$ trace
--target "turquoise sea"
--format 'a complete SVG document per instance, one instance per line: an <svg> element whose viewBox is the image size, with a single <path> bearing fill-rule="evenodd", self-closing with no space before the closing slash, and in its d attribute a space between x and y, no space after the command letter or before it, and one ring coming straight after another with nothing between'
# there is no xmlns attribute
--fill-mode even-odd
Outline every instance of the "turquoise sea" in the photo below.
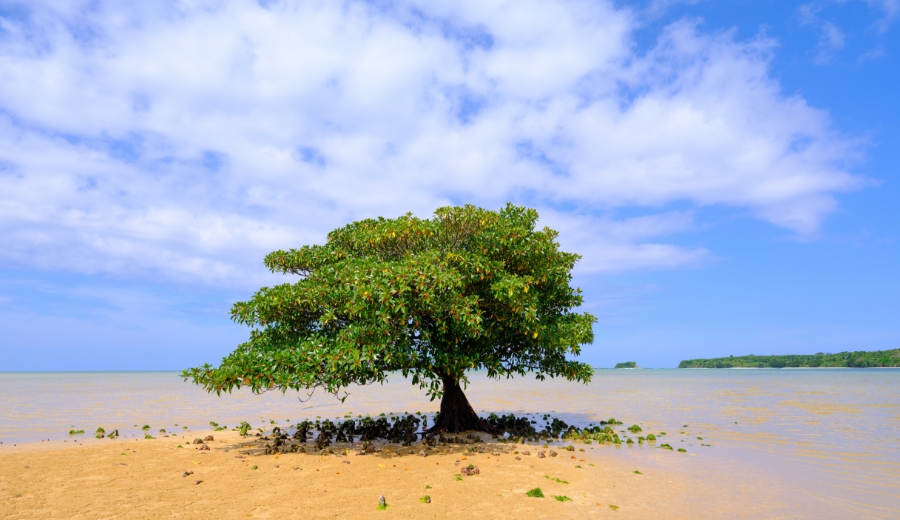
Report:
<svg viewBox="0 0 900 520"><path fill-rule="evenodd" d="M661 458L652 446L603 446L608 456L631 458L688 477L709 490L699 508L733 497L771 504L767 514L792 518L900 518L900 369L763 369L759 370L598 370L589 385L525 378L495 381L480 373L471 373L467 396L478 412L551 414L579 427L613 417L628 425L638 424L647 432L667 431L666 442L688 451ZM155 434L159 429L208 428L210 420L231 427L243 421L265 428L309 418L397 412L435 412L439 403L429 401L420 390L398 375L385 386L352 388L344 404L327 394L268 393L261 395L238 392L217 397L183 381L176 372L0 373L0 455L4 446L33 442L70 442L69 429L85 429L87 438L98 427L119 430L125 437L143 435L139 427L147 423Z"/></svg>

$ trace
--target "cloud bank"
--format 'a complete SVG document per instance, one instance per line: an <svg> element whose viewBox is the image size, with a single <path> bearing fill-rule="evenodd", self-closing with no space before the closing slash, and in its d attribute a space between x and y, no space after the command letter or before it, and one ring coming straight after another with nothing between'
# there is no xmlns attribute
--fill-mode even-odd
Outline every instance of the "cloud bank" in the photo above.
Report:
<svg viewBox="0 0 900 520"><path fill-rule="evenodd" d="M537 207L546 222L563 231L564 245L585 255L580 269L596 273L694 266L709 260L710 251L671 244L673 234L697 228L696 213L706 207L729 208L801 235L814 234L841 194L868 182L846 170L859 155L859 144L834 130L826 112L782 91L768 69L777 42L762 37L738 42L732 33L704 33L696 21L684 20L665 27L650 50L641 53L633 40L640 14L609 2L543 1L278 2L274 1L58 2L33 0L10 8L0 21L0 227L5 239L0 261L44 268L251 285L259 280L261 257L270 250L323 241L327 231L355 219L412 212L424 217L441 205L467 203L497 208L508 200ZM625 210L640 209L642 217L617 216Z"/></svg>

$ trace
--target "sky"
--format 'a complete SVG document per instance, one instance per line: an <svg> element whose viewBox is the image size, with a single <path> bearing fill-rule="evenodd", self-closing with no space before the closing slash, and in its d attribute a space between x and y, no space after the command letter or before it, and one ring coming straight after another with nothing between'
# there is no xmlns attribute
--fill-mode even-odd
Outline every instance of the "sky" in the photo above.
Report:
<svg viewBox="0 0 900 520"><path fill-rule="evenodd" d="M508 201L538 209L543 224L558 230L562 249L582 254L572 282L584 291L584 309L598 316L594 344L584 346L581 360L604 368L625 360L655 368L675 367L682 359L752 354L795 354L900 348L900 145L900 0L825 0L479 1L97 0L0 0L0 370L170 370L217 362L247 338L249 330L229 321L229 308L261 287L290 281L267 272L261 260L270 251L323 242L329 231L357 219L412 213L427 219L437 207L466 203L497 210Z"/></svg>

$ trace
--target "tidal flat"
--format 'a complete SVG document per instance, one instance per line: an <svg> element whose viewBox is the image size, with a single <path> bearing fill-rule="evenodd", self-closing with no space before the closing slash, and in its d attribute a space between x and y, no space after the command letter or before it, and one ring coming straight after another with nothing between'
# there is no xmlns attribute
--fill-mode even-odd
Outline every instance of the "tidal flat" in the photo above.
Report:
<svg viewBox="0 0 900 520"><path fill-rule="evenodd" d="M390 516L435 518L472 514L495 518L568 516L648 518L896 518L900 510L900 372L880 369L793 371L773 370L664 370L598 371L590 385L529 379L494 381L474 372L466 394L478 412L528 416L539 430L548 414L580 429L615 416L621 444L595 439L502 442L487 435L477 446L450 442L426 447L377 442L377 452L363 455L360 441L331 445L331 452L274 453L265 446L275 427L286 432L301 421L330 420L408 413L431 417L438 406L398 376L385 386L353 388L344 404L327 395L235 394L211 397L172 373L0 373L0 499L9 518L62 518L235 517L276 518L298 511L316 518L372 517L383 494ZM117 439L93 439L96 428L121 434ZM479 467L479 474L463 475L455 462ZM232 430L243 421L252 427L249 437ZM214 435L202 451L192 441ZM653 433L657 442L638 442ZM544 499L527 495L540 488Z"/></svg>

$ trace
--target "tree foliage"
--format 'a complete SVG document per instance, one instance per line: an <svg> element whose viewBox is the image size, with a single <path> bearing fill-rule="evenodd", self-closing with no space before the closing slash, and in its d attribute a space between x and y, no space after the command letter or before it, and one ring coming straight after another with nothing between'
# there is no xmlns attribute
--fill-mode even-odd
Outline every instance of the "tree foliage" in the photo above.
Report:
<svg viewBox="0 0 900 520"><path fill-rule="evenodd" d="M260 289L250 300L233 305L232 320L251 327L250 337L216 367L208 365L183 371L184 377L215 393L249 386L254 392L323 389L338 396L351 386L385 382L390 372L400 372L434 398L441 396L448 381L466 381L466 370L485 369L491 378L510 377L533 372L538 379L557 376L586 383L593 373L588 365L568 359L593 340L592 324L596 319L589 314L572 312L583 302L580 290L570 287L571 271L579 256L559 250L556 231L546 228L536 231L537 211L510 205L497 212L468 206L440 208L431 219L419 219L410 214L394 219L381 218L358 221L329 233L327 243L272 253L265 257L265 265L274 272L300 276L298 281Z"/></svg>

